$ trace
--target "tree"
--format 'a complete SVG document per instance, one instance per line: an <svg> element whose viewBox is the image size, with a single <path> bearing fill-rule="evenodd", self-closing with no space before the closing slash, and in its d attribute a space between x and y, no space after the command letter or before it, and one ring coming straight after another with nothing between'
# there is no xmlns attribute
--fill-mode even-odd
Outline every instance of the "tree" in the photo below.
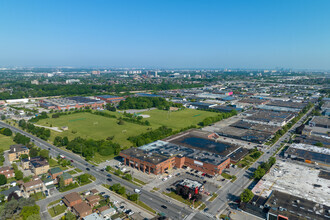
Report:
<svg viewBox="0 0 330 220"><path fill-rule="evenodd" d="M88 174L83 174L79 176L78 179L80 182L81 183L83 183L88 182L89 178Z"/></svg>
<svg viewBox="0 0 330 220"><path fill-rule="evenodd" d="M41 208L37 205L33 205L35 206L25 206L23 207L20 215L22 216L24 220L26 220L29 216L34 215L39 215L40 209Z"/></svg>
<svg viewBox="0 0 330 220"><path fill-rule="evenodd" d="M7 179L5 175L1 174L0 175L0 185L3 185L7 183Z"/></svg>
<svg viewBox="0 0 330 220"><path fill-rule="evenodd" d="M265 175L266 171L262 168L259 166L255 172L253 173L253 177L257 180L259 180Z"/></svg>
<svg viewBox="0 0 330 220"><path fill-rule="evenodd" d="M131 174L125 174L125 176L123 178L129 181L133 180L132 179L132 178Z"/></svg>
<svg viewBox="0 0 330 220"><path fill-rule="evenodd" d="M5 201L5 196L2 194L0 194L0 204Z"/></svg>
<svg viewBox="0 0 330 220"><path fill-rule="evenodd" d="M39 154L42 158L47 159L49 158L49 151L44 149L40 150Z"/></svg>
<svg viewBox="0 0 330 220"><path fill-rule="evenodd" d="M64 136L66 137L63 137L62 142L62 146L67 146L69 142L68 137Z"/></svg>
<svg viewBox="0 0 330 220"><path fill-rule="evenodd" d="M132 201L137 201L139 198L139 194L132 194L128 196L128 199Z"/></svg>
<svg viewBox="0 0 330 220"><path fill-rule="evenodd" d="M241 201L246 203L250 201L252 199L254 195L251 190L247 189L245 189L240 196Z"/></svg>
<svg viewBox="0 0 330 220"><path fill-rule="evenodd" d="M119 120L117 124L120 125L124 125L124 120L120 119Z"/></svg>
<svg viewBox="0 0 330 220"><path fill-rule="evenodd" d="M1 115L1 120L5 120L6 118L6 116L5 115Z"/></svg>
<svg viewBox="0 0 330 220"><path fill-rule="evenodd" d="M3 135L7 136L11 136L12 134L12 133L11 129L7 128L4 128L2 132Z"/></svg>
<svg viewBox="0 0 330 220"><path fill-rule="evenodd" d="M323 143L322 142L318 142L313 145L320 147L324 147Z"/></svg>
<svg viewBox="0 0 330 220"><path fill-rule="evenodd" d="M59 188L61 188L61 190L64 186L65 188L65 183L63 178L61 175L60 177L59 180L60 178L59 183Z"/></svg>
<svg viewBox="0 0 330 220"><path fill-rule="evenodd" d="M37 157L39 154L39 149L35 147L34 147L30 149L29 153L30 157Z"/></svg>
<svg viewBox="0 0 330 220"><path fill-rule="evenodd" d="M117 192L118 194L123 195L126 193L126 188L124 187L120 187Z"/></svg>
<svg viewBox="0 0 330 220"><path fill-rule="evenodd" d="M19 170L16 170L15 173L15 179L18 180L22 180L23 178L23 172Z"/></svg>

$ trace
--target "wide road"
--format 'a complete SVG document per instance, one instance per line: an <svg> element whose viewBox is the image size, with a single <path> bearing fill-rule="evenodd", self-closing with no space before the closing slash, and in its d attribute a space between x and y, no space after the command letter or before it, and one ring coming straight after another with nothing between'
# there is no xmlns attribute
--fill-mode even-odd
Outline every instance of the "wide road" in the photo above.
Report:
<svg viewBox="0 0 330 220"><path fill-rule="evenodd" d="M251 176L256 169L261 163L266 161L272 156L285 140L288 141L294 130L304 122L310 113L314 108L313 106L299 121L281 137L279 139L275 144L268 148L264 150L264 154L250 167L247 170L243 169L236 175L237 177L236 181L233 183L229 181L222 187L217 191L218 197L211 203L207 203L207 207L209 208L208 213L215 215L222 211L228 207L228 202L234 200L241 194L244 189L252 183Z"/></svg>
<svg viewBox="0 0 330 220"><path fill-rule="evenodd" d="M91 164L87 162L82 158L76 154L65 151L33 135L15 127L0 121L0 127L6 127L11 129L15 133L20 133L30 138L33 143L37 146L43 149L47 149L53 157L55 157L60 154L65 156L67 160L68 159L73 161L72 165L94 176L98 182L106 184L119 183L126 188L127 192L133 193L136 188L141 190L140 200L158 212L162 212L173 219L182 219L196 212L192 209L184 206L186 205L179 206L170 202L170 201L165 198L158 195L142 189L134 184L114 175L111 176L112 181L110 182L108 181L107 172L102 172ZM201 220L206 219L210 219L209 217L203 214L196 214L193 219ZM164 205L168 208L165 209L160 206ZM87 167L90 170L86 170ZM42 212L46 210L41 210Z"/></svg>

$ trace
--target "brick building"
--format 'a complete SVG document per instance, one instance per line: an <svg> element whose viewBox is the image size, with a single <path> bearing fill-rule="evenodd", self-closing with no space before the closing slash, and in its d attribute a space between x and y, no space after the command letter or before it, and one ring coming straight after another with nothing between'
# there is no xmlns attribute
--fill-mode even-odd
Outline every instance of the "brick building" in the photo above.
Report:
<svg viewBox="0 0 330 220"><path fill-rule="evenodd" d="M114 96L110 95L98 95L100 96L96 96L96 98L100 99L108 103L118 103L123 100L125 100L125 98L123 97Z"/></svg>
<svg viewBox="0 0 330 220"><path fill-rule="evenodd" d="M47 173L50 167L46 159L45 159L41 157L35 157L30 159L31 170L33 171L35 175L39 175Z"/></svg>
<svg viewBox="0 0 330 220"><path fill-rule="evenodd" d="M48 99L44 99L40 100L40 106L44 108L50 109L61 110L81 109L82 108L88 107L92 109L103 108L105 102L101 100L92 99L87 97L83 97L77 96L75 97L58 98Z"/></svg>
<svg viewBox="0 0 330 220"><path fill-rule="evenodd" d="M29 182L23 184L23 188L26 193L30 194L30 195L38 192L42 192L44 188L44 185L42 181L38 178L35 179Z"/></svg>
<svg viewBox="0 0 330 220"><path fill-rule="evenodd" d="M29 153L29 149L25 146L21 144L17 144L15 145L11 145L8 154L9 161L12 162L16 160L19 160L20 156L24 154L28 155Z"/></svg>
<svg viewBox="0 0 330 220"><path fill-rule="evenodd" d="M80 219L91 214L92 214L92 209L85 201L81 201L83 202L77 204L72 207L73 212L78 216L78 219Z"/></svg>
<svg viewBox="0 0 330 220"><path fill-rule="evenodd" d="M58 182L60 182L60 178L62 178L64 182L64 185L68 185L73 182L73 178L69 173L65 172L64 173L58 176L57 175Z"/></svg>
<svg viewBox="0 0 330 220"><path fill-rule="evenodd" d="M170 169L174 167L181 168L184 166L212 175L221 174L223 170L230 165L230 158L226 156L222 156L218 154L212 153L205 151L175 144L173 143L162 141L157 141L150 144L137 148L133 148L125 150L120 152L120 156L124 158L124 165L130 166L139 170L146 173L161 174Z"/></svg>
<svg viewBox="0 0 330 220"><path fill-rule="evenodd" d="M80 196L77 192L74 192L70 193L64 196L63 201L66 205L66 206L71 207L78 204L82 202L82 198Z"/></svg>
<svg viewBox="0 0 330 220"><path fill-rule="evenodd" d="M52 179L56 179L57 177L58 176L63 174L63 172L61 168L57 167L51 169L50 168L49 173Z"/></svg>

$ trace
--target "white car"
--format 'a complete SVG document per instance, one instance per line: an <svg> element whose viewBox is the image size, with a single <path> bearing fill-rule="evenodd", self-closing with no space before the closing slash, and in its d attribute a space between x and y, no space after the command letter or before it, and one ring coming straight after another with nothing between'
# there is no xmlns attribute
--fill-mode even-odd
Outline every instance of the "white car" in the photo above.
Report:
<svg viewBox="0 0 330 220"><path fill-rule="evenodd" d="M136 193L140 193L142 191L138 189L135 189L134 192Z"/></svg>

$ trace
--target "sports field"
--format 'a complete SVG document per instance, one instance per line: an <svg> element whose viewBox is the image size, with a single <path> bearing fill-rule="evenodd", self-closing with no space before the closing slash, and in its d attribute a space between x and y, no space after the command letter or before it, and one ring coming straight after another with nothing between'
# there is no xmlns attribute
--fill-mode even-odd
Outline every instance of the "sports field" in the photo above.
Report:
<svg viewBox="0 0 330 220"><path fill-rule="evenodd" d="M126 139L131 136L135 136L148 131L150 128L154 129L164 125L177 130L192 125L196 125L205 118L207 117L216 115L216 113L196 110L187 109L170 113L166 111L156 110L147 111L140 114L150 115L150 117L142 120L148 120L151 124L151 126L144 126L132 123L126 122L122 125L117 124L118 119L105 117L88 113L80 113L62 116L56 119L51 118L40 120L37 125L57 127L68 126L68 131L59 132L51 131L51 141L57 136L66 136L71 140L76 137L91 138L96 140L103 139L114 135L113 141L118 143L125 147L131 146L131 143ZM120 113L115 113L117 117L121 115Z"/></svg>
<svg viewBox="0 0 330 220"><path fill-rule="evenodd" d="M15 143L12 138L12 137L7 136L0 134L0 150L8 150L10 147L10 145L16 144Z"/></svg>

